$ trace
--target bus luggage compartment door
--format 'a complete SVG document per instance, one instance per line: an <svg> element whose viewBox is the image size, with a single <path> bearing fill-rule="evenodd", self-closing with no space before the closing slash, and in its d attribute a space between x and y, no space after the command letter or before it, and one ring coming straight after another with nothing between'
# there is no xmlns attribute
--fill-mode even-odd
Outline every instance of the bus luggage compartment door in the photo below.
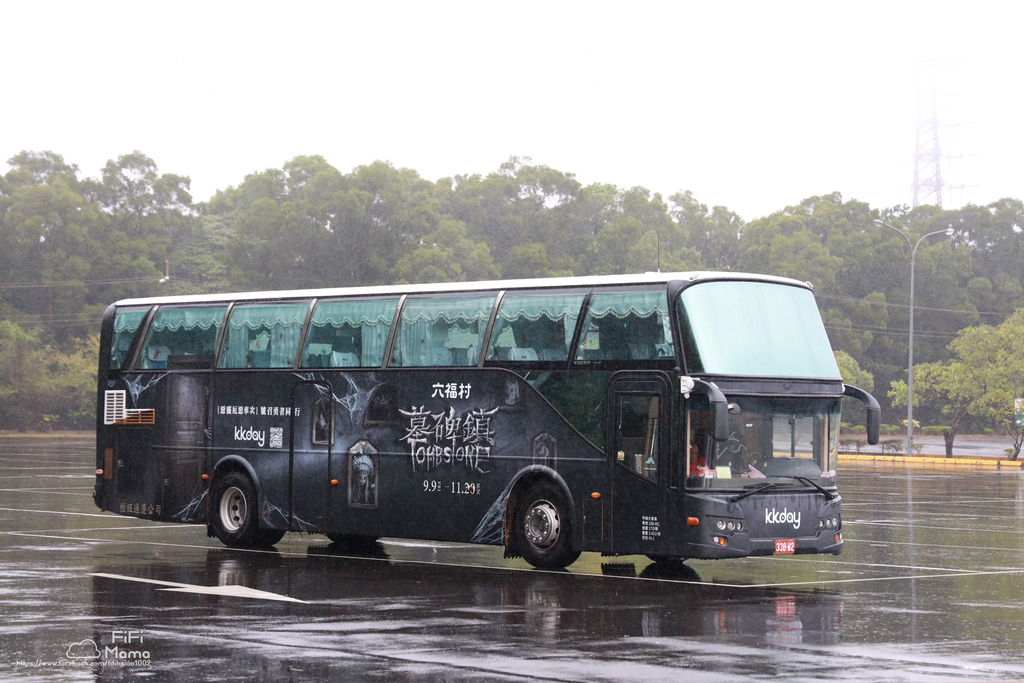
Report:
<svg viewBox="0 0 1024 683"><path fill-rule="evenodd" d="M163 509L166 516L177 521L194 522L205 519L205 511L199 503L204 489L202 476L206 442L204 431L207 425L209 386L209 373L182 374L172 374L166 379L168 395L167 404L167 448L163 451L162 466L162 491Z"/></svg>
<svg viewBox="0 0 1024 683"><path fill-rule="evenodd" d="M606 445L609 452L612 487L612 553L662 555L667 547L667 527L665 493L662 483L668 475L668 454L670 442L671 383L660 373L624 373L613 378L609 395Z"/></svg>

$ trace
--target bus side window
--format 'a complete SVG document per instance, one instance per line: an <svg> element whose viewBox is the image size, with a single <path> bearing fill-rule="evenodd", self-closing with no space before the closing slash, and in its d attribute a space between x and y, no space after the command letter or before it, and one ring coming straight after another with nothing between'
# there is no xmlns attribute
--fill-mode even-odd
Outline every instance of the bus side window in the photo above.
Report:
<svg viewBox="0 0 1024 683"><path fill-rule="evenodd" d="M477 366L483 336L496 298L495 294L434 298L408 298L402 311L391 363L395 366L410 367Z"/></svg>
<svg viewBox="0 0 1024 683"><path fill-rule="evenodd" d="M655 395L630 394L619 397L619 422L617 431L618 445L618 461L635 473L657 482L658 454L658 423L659 397Z"/></svg>
<svg viewBox="0 0 1024 683"><path fill-rule="evenodd" d="M381 367L389 334L398 302L398 298L382 300L322 301L317 303L312 316L306 345L302 354L302 368Z"/></svg>
<svg viewBox="0 0 1024 683"><path fill-rule="evenodd" d="M305 302L291 303L240 305L233 307L228 324L227 338L220 360L219 368L289 368L293 366L309 303Z"/></svg>
<svg viewBox="0 0 1024 683"><path fill-rule="evenodd" d="M119 310L115 313L114 325L114 333L111 345L109 370L115 370L122 368L128 360L127 355L137 331L149 309Z"/></svg>
<svg viewBox="0 0 1024 683"><path fill-rule="evenodd" d="M156 313L150 326L137 363L137 369L208 369L212 367L219 328L223 320L226 306L211 306L207 307L161 307Z"/></svg>
<svg viewBox="0 0 1024 683"><path fill-rule="evenodd" d="M492 334L487 357L488 361L566 361L585 293L552 293L510 292L503 298Z"/></svg>
<svg viewBox="0 0 1024 683"><path fill-rule="evenodd" d="M597 292L592 296L583 332L575 360L615 360L620 361L655 360L674 356L666 293L660 291L635 291Z"/></svg>

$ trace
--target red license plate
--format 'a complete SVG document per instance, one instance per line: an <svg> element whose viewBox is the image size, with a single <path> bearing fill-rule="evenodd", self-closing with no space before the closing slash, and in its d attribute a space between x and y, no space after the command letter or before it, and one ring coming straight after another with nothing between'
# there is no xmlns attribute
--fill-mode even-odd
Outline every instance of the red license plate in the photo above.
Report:
<svg viewBox="0 0 1024 683"><path fill-rule="evenodd" d="M775 554L791 554L795 553L795 539L788 539L786 540L775 540Z"/></svg>

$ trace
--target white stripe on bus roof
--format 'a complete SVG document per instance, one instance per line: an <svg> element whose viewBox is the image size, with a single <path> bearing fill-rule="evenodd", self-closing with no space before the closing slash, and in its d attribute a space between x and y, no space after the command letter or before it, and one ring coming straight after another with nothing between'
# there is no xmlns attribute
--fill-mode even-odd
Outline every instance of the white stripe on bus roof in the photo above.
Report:
<svg viewBox="0 0 1024 683"><path fill-rule="evenodd" d="M651 272L640 274L588 276L421 284L280 290L198 295L183 295L124 299L116 302L116 306L127 306L184 303L204 303L280 299L301 299L434 293L597 286L602 285L663 284L674 281L721 280L742 280L761 281L805 287L810 287L810 283L777 276L721 271L668 272Z"/></svg>

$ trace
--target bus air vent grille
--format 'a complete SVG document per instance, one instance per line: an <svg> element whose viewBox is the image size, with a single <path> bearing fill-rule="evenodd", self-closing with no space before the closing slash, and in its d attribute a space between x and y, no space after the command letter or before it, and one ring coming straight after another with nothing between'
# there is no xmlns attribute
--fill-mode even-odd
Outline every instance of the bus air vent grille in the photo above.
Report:
<svg viewBox="0 0 1024 683"><path fill-rule="evenodd" d="M125 419L126 415L126 392L123 390L107 390L105 393L104 418L104 425L110 425L115 424Z"/></svg>

